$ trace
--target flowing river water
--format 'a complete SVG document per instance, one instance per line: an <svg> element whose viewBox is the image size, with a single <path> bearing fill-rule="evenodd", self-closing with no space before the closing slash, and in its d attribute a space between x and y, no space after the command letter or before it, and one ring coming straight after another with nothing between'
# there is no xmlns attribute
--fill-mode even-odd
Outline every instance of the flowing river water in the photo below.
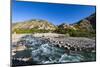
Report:
<svg viewBox="0 0 100 67"><path fill-rule="evenodd" d="M25 54L30 54L30 55L32 58L32 64L47 64L58 63L77 62L91 61L95 61L96 59L96 53L94 52L82 52L76 53L78 52L74 53L69 53L66 49L61 47L62 48L55 46L53 46L52 43L49 42L45 40L44 42L42 39L43 38L35 37L34 37L30 35L31 36L26 36L21 38L20 41L21 42L27 47L26 51L29 50L29 52ZM17 53L13 56L15 57L15 55L17 59L18 56L16 56L17 54ZM23 52L22 55L24 55ZM13 48L15 47L14 45ZM16 44L15 42L14 44Z"/></svg>

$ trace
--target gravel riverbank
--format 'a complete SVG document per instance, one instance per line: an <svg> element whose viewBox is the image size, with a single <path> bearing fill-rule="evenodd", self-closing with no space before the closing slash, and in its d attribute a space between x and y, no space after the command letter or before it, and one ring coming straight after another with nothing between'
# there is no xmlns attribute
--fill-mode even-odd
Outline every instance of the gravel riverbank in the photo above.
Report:
<svg viewBox="0 0 100 67"><path fill-rule="evenodd" d="M96 47L95 38L91 38L79 37L67 37L61 34L57 34L57 36L55 33L51 35L51 32L48 36L47 33L43 34L44 35L40 34L36 35L38 34L12 34L12 55L13 65L18 66L22 65L20 64L22 63L17 63L18 61L26 64L27 66L30 62L33 66L33 64L42 64L55 63L72 62L90 61L95 61L96 58L95 57Z"/></svg>

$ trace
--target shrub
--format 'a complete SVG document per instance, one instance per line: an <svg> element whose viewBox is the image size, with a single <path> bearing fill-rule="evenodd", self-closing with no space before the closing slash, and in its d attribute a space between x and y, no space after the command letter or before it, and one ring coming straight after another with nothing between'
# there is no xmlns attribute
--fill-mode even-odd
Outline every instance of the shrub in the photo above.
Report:
<svg viewBox="0 0 100 67"><path fill-rule="evenodd" d="M50 31L50 30L37 29L16 29L12 32L14 33L15 31L17 34L26 33L46 33Z"/></svg>

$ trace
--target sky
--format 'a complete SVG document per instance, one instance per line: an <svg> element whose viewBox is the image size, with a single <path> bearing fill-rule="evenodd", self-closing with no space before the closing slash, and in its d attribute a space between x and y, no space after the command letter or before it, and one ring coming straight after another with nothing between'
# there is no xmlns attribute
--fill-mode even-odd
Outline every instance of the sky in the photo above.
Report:
<svg viewBox="0 0 100 67"><path fill-rule="evenodd" d="M78 5L66 4L59 4L49 3L33 2L24 2L16 1L18 2L13 1L12 8L12 21L13 23L27 21L33 19L38 19L47 20L47 21L52 23L56 25L58 25L62 23L72 24L73 23L77 22L82 19L87 17L93 13L97 11L95 11L95 6Z"/></svg>

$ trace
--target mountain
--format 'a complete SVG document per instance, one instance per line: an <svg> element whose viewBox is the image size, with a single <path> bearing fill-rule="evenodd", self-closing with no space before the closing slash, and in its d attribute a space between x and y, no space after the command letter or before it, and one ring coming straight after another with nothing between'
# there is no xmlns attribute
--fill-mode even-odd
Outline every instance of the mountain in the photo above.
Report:
<svg viewBox="0 0 100 67"><path fill-rule="evenodd" d="M81 31L87 32L85 31L90 32L95 32L96 30L96 13L93 13L93 14L88 17L87 17L83 19L78 22L72 24L68 24L64 23L61 24L57 27L64 29L71 29Z"/></svg>
<svg viewBox="0 0 100 67"><path fill-rule="evenodd" d="M96 13L93 14L86 18L81 20L78 22L72 25L74 26L74 27L80 30L92 32L95 32L96 26Z"/></svg>
<svg viewBox="0 0 100 67"><path fill-rule="evenodd" d="M72 36L83 36L87 35L85 36L89 35L88 36L92 35L95 36L96 32L96 13L93 13L93 14L83 19L78 22L71 24L69 24L63 23L57 26L45 20L35 19L30 20L23 22L13 23L12 26L12 32L23 33L42 33L51 32L65 34L67 33L71 35Z"/></svg>
<svg viewBox="0 0 100 67"><path fill-rule="evenodd" d="M96 29L96 13L93 14L86 19L89 20L91 25L92 25L93 29Z"/></svg>
<svg viewBox="0 0 100 67"><path fill-rule="evenodd" d="M96 13L93 13L93 14L83 19L78 22L71 24L61 23L63 24L58 25L58 29L56 29L56 31L54 32L64 34L69 34L70 36L77 37L95 37L96 33Z"/></svg>
<svg viewBox="0 0 100 67"><path fill-rule="evenodd" d="M39 29L42 30L40 29L49 30L55 30L55 28L56 26L49 22L44 20L41 20L37 19L39 20L35 19L31 19L33 20L29 20L24 22L13 23L12 26L12 30L19 29Z"/></svg>

